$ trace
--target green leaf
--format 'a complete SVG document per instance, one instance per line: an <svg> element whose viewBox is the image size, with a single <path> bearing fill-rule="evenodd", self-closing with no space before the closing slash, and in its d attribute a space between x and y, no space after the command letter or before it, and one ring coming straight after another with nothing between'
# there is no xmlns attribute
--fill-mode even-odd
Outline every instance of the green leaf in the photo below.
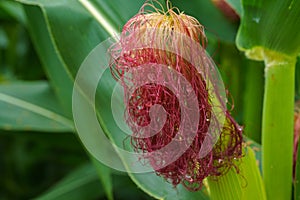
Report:
<svg viewBox="0 0 300 200"><path fill-rule="evenodd" d="M206 27L206 31L210 32L210 34L214 35L220 40L228 42L234 42L238 26L236 26L238 25L227 20L224 16L213 4L211 0L193 1L189 2L178 0L172 0L173 5L176 6L185 13L193 16L198 19L200 23Z"/></svg>
<svg viewBox="0 0 300 200"><path fill-rule="evenodd" d="M97 160L93 158L92 157L92 161L94 165L95 166L99 177L102 183L102 185L107 196L108 200L113 200L113 188L111 172L110 168L109 168Z"/></svg>
<svg viewBox="0 0 300 200"><path fill-rule="evenodd" d="M84 1L70 3L69 1L39 1L39 3L31 1L21 1L38 5L27 5L25 8L33 37L36 37L35 43L41 56L44 56L44 61L49 77L52 81L55 87L61 86L62 81L56 80L58 76L62 80L69 82L64 92L58 93L62 98L71 98L68 93L72 91L71 85L78 68L85 57L96 45L109 36L108 33L118 29L105 21L103 16L110 16L106 9L104 13L97 9L96 3L88 4ZM189 197L207 199L201 192L196 193L192 193L181 187L175 190L172 185L164 181L154 174L148 174L142 177L131 173L131 177L139 187L151 195L156 197L170 199L178 194L180 198ZM110 84L114 85L115 81L110 77L104 85L105 87L101 92L103 97L109 96L111 88L107 88ZM111 129L107 134L113 137L118 133ZM57 65L51 64L51 58L57 59ZM102 108L109 107L110 105L99 102ZM107 123L113 124L109 119L108 122L101 125L104 127L110 126ZM101 118L107 118L108 113L101 113ZM136 8L135 2L131 2L125 7L129 8L129 4ZM104 7L105 2L99 1L98 5L100 5ZM133 16L136 10L130 10ZM112 16L118 16L118 13L112 13ZM122 19L120 19L120 26L123 25ZM54 73L58 70L63 73ZM43 40L48 42L43 44ZM46 55L51 55L48 59ZM130 17L128 13L126 16ZM62 13L64 17L61 17Z"/></svg>
<svg viewBox="0 0 300 200"><path fill-rule="evenodd" d="M63 114L61 107L48 83L44 81L37 81L35 82L18 82L7 84L1 84L0 87L0 128L7 130L32 130L37 131L60 132L74 132L74 127L73 122Z"/></svg>
<svg viewBox="0 0 300 200"><path fill-rule="evenodd" d="M125 22L138 11L139 4L141 6L141 1L135 0L128 3L123 1L95 1L91 2L86 0L70 2L66 0L60 1L41 1L19 0L24 3L25 12L27 16L29 29L34 43L38 53L42 61L48 76L67 114L71 117L72 113L71 102L72 89L75 75L80 65L89 52L99 43L109 37L109 34L114 34L118 32L118 27L122 27ZM122 11L115 10L115 5L119 5ZM120 20L120 14L125 16ZM112 4L114 2L119 3Z"/></svg>
<svg viewBox="0 0 300 200"><path fill-rule="evenodd" d="M69 73L65 66L64 62L62 61L60 56L56 50L57 49L52 36L48 29L43 13L38 7L32 6L23 6L28 20L28 27L34 44L40 58L45 68L45 70L53 86L54 90L62 104L63 108L66 112L68 117L71 117L71 98L72 78Z"/></svg>
<svg viewBox="0 0 300 200"><path fill-rule="evenodd" d="M104 196L104 192L101 188L101 185L98 179L97 173L92 164L86 164L75 170L63 179L52 188L48 191L47 191L36 199L45 200L59 200L80 199L94 199Z"/></svg>
<svg viewBox="0 0 300 200"><path fill-rule="evenodd" d="M0 74L0 81L15 80L15 79L28 80L39 80L44 79L45 76L42 69L37 56L34 50L27 31L25 27L26 25L26 19L24 11L22 6L18 3L13 1L9 1L5 0L0 2L0 13L9 13L6 18L1 19L0 36L0 48L1 52L0 59L1 65ZM13 16L14 13L17 16Z"/></svg>
<svg viewBox="0 0 300 200"><path fill-rule="evenodd" d="M25 14L21 5L14 1L4 0L0 2L0 9L1 13L0 16L4 15L5 14L17 20L17 21L23 23L21 24L26 24L26 19Z"/></svg>
<svg viewBox="0 0 300 200"><path fill-rule="evenodd" d="M36 198L42 200L56 200L83 199L105 199L104 188L102 188L100 183L98 179L98 175L96 170L92 163L88 163L79 167L73 171L68 175L61 180L47 191ZM114 184L114 188L116 199L151 199L141 192L129 178L128 176L122 175L114 175L113 178Z"/></svg>
<svg viewBox="0 0 300 200"><path fill-rule="evenodd" d="M139 0L133 0L129 2L117 0L105 1L107 0L99 0L95 1L91 1L92 5L97 9L97 11L101 13L101 17L102 15L108 23L114 27L117 31L121 32L122 28L123 25L132 17L136 14L137 14L144 2ZM83 2L87 2L85 1L80 1Z"/></svg>
<svg viewBox="0 0 300 200"><path fill-rule="evenodd" d="M241 19L241 23L237 37L236 43L239 48L244 51L252 58L262 60L265 49L282 53L287 55L294 56L300 53L300 36L297 31L300 27L300 1L264 0L242 0L243 12Z"/></svg>
<svg viewBox="0 0 300 200"><path fill-rule="evenodd" d="M154 173L148 173L146 174L130 174L130 176L135 183L151 196L158 199L171 200L175 199L182 200L192 199L199 200L208 200L209 198L207 192L204 191L204 188L202 191L192 192L189 191L181 185L178 185L175 189L173 185L167 182L163 178L159 177Z"/></svg>

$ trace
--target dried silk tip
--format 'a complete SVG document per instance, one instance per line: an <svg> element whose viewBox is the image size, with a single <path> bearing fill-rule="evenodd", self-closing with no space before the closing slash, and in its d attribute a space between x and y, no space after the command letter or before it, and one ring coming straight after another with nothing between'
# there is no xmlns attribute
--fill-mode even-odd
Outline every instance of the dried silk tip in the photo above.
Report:
<svg viewBox="0 0 300 200"><path fill-rule="evenodd" d="M113 77L121 83L124 90L124 102L126 106L125 117L126 123L132 129L131 143L134 150L143 153L143 158L151 165L158 175L163 177L175 186L182 183L188 190L195 191L201 189L203 179L209 176L219 176L227 172L230 167L235 166L234 160L242 156L242 130L230 115L226 108L226 105L215 81L217 76L214 71L214 65L205 52L206 39L203 26L194 18L179 12L176 8L170 8L165 12L156 8L153 4L145 4L137 15L132 18L125 24L119 39L110 49L111 61L110 66ZM206 145L204 141L209 131L219 136L217 141L210 150L201 156L200 149ZM198 111L199 119L195 121L193 116L189 114L189 101L193 102L192 97L181 101L180 97L185 94L195 94L195 105ZM155 159L150 156L167 146L175 140L183 145L176 147L176 151L161 155L157 154ZM174 75L177 73L184 77L191 87L186 87L182 79ZM220 124L218 118L218 111L224 115L224 124ZM177 155L176 153L184 149L183 153L172 162L167 162ZM164 109L165 116L155 116L160 109ZM183 123L187 125L182 135L178 135ZM195 137L189 137L189 131L195 132ZM164 122L161 126L153 121ZM195 129L188 130L196 123ZM145 85L145 79L154 81L148 81ZM213 141L214 135L209 137ZM151 128L142 128L151 125ZM220 102L216 106L215 102Z"/></svg>

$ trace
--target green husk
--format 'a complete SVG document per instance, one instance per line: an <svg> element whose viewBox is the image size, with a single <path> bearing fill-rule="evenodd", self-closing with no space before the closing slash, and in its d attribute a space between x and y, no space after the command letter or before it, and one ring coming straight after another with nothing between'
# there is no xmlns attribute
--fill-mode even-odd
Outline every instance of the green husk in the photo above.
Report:
<svg viewBox="0 0 300 200"><path fill-rule="evenodd" d="M251 200L255 199L260 200L265 200L266 196L265 189L263 183L257 164L255 157L254 151L248 146L245 150L245 156L236 162L239 170L237 173L235 168L231 168L224 176L218 177L209 177L207 180L209 188L211 200L231 200L235 199L244 200Z"/></svg>

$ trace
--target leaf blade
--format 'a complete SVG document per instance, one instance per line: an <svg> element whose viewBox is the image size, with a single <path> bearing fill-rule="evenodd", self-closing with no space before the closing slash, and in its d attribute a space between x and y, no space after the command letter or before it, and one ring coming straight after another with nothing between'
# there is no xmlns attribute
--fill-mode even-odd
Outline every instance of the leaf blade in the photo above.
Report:
<svg viewBox="0 0 300 200"><path fill-rule="evenodd" d="M72 173L68 175L60 181L53 187L35 199L46 200L52 200L56 199L60 200L77 199L92 199L101 196L105 193L100 189L101 185L98 180L97 173L94 167L89 164L85 164L72 172Z"/></svg>
<svg viewBox="0 0 300 200"><path fill-rule="evenodd" d="M248 55L256 59L261 59L263 53L263 49L266 49L282 53L287 55L294 56L300 54L300 37L296 30L295 32L295 27L300 27L300 13L298 12L300 8L300 1L260 0L259 1L253 0L242 0L243 14L241 19L241 23L236 40L236 43L239 49L248 52Z"/></svg>
<svg viewBox="0 0 300 200"><path fill-rule="evenodd" d="M0 125L3 129L16 130L32 130L39 131L62 132L73 132L75 129L72 121L63 115L65 114L60 111L61 107L57 101L50 87L47 82L43 81L37 81L35 82L27 82L13 83L4 85L0 85L0 106L1 110L0 117Z"/></svg>

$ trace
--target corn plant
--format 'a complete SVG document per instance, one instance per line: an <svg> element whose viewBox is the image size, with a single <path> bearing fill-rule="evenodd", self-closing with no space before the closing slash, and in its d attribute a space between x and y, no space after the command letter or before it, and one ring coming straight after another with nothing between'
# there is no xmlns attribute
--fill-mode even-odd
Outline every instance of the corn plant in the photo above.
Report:
<svg viewBox="0 0 300 200"><path fill-rule="evenodd" d="M296 0L195 0L191 1L169 0L127 0L2 0L0 4L0 60L0 131L1 168L0 199L164 199L235 200L300 199L298 142L300 133L300 68L299 64L300 42L300 2Z"/></svg>

